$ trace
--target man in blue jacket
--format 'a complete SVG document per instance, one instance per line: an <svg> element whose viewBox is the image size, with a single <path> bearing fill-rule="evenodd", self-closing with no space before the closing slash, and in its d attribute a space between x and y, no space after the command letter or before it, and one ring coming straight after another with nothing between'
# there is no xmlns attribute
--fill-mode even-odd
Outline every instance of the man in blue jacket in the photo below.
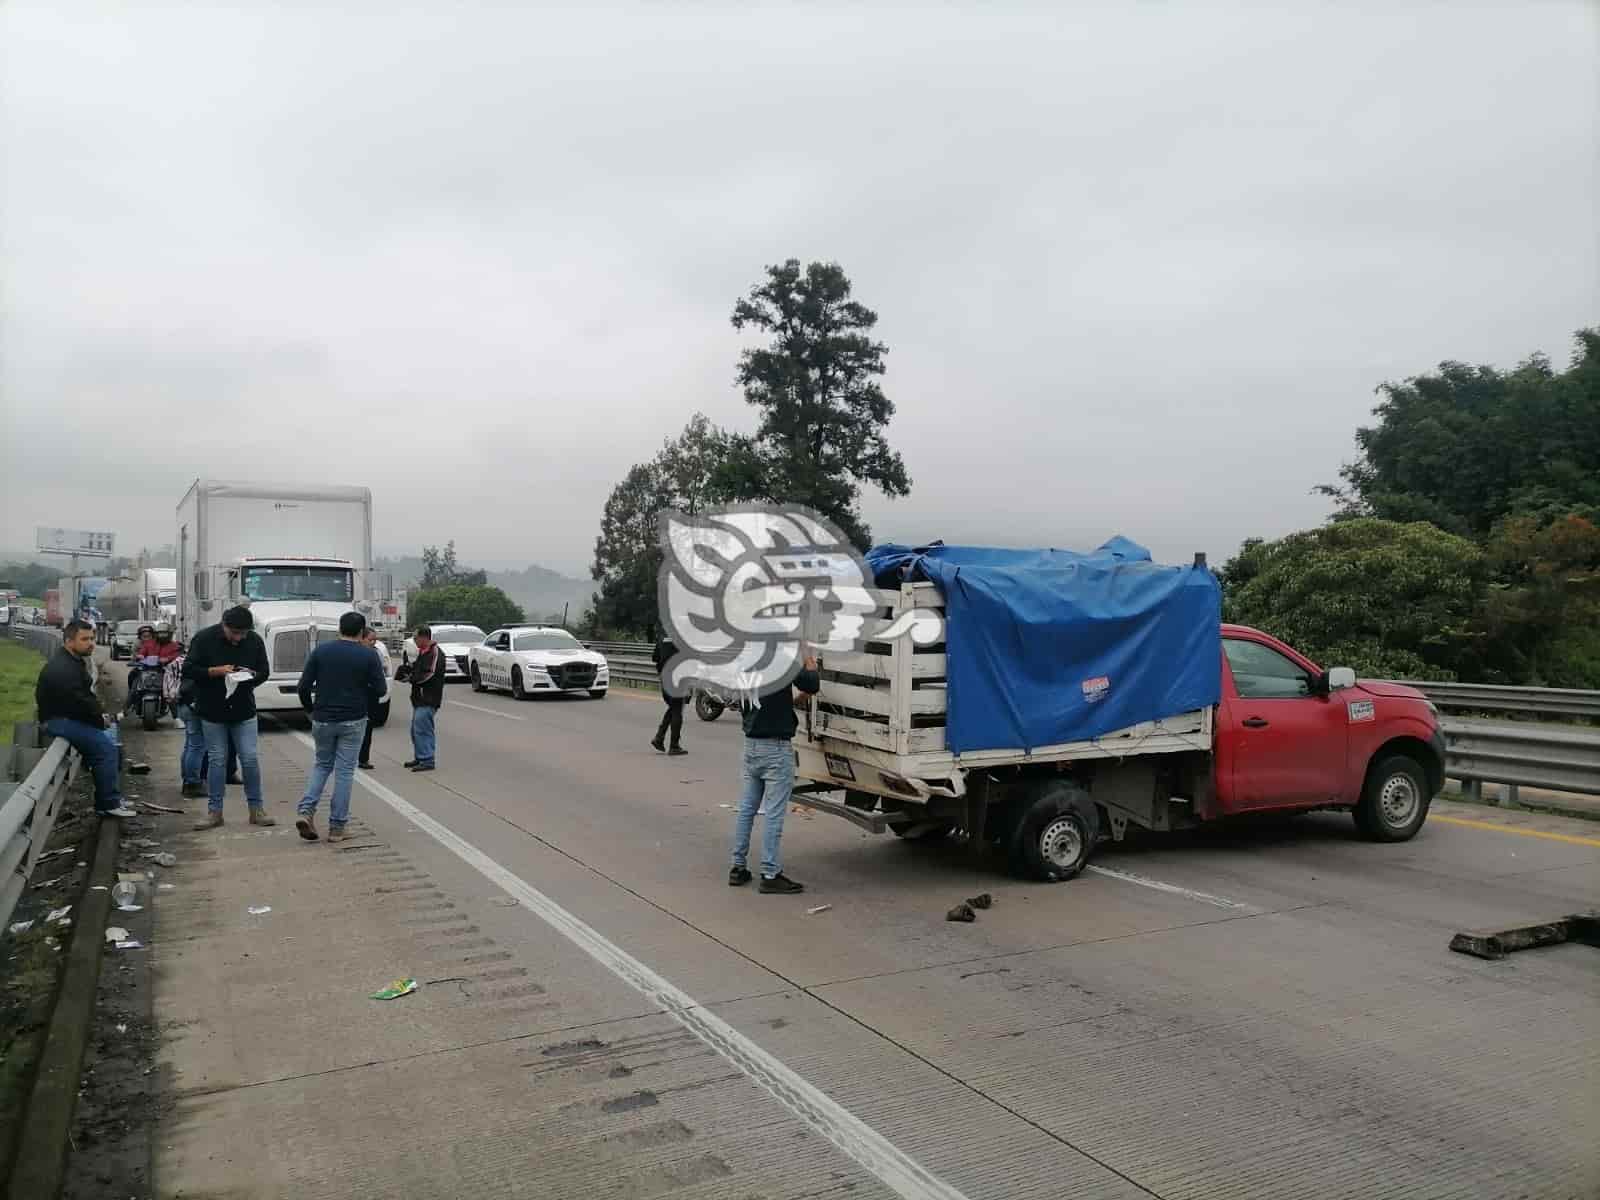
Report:
<svg viewBox="0 0 1600 1200"><path fill-rule="evenodd" d="M338 641L319 643L306 660L297 688L302 707L312 715L312 734L315 747L314 764L305 793L298 806L296 826L302 838L311 842L319 839L315 824L316 810L330 774L335 780L329 815L328 842L344 841L354 775L370 709L387 687L378 654L360 640L367 621L359 612L346 612L340 620Z"/></svg>
<svg viewBox="0 0 1600 1200"><path fill-rule="evenodd" d="M745 705L743 716L744 744L742 770L742 790L737 810L729 886L742 886L753 879L747 863L754 820L759 810L764 822L763 854L758 889L762 894L797 894L805 891L802 884L785 876L781 871L780 844L785 814L793 792L795 773L795 758L792 741L798 727L793 690L812 696L821 688L816 659L808 654L792 684L760 698L758 703Z"/></svg>

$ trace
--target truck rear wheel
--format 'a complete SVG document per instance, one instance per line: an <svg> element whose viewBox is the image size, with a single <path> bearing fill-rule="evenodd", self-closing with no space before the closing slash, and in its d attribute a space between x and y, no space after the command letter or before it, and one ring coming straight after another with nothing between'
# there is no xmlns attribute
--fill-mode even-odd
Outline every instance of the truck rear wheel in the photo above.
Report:
<svg viewBox="0 0 1600 1200"><path fill-rule="evenodd" d="M1077 875L1088 861L1099 835L1098 812L1087 791L1073 782L1057 779L1046 782L1021 802L1022 806L1005 841L1010 870L1019 876L1048 882L1065 881Z"/></svg>
<svg viewBox="0 0 1600 1200"><path fill-rule="evenodd" d="M1401 753L1387 757L1376 763L1369 773L1361 799L1354 811L1355 822L1362 835L1374 841L1395 842L1410 840L1425 822L1431 799L1426 772L1414 759Z"/></svg>

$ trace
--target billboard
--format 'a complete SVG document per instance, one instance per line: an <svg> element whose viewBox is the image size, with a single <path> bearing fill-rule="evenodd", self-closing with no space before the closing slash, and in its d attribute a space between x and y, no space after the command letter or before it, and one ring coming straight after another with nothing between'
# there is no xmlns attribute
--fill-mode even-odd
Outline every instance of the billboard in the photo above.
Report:
<svg viewBox="0 0 1600 1200"><path fill-rule="evenodd" d="M110 558L114 552L114 533L49 527L36 527L36 551L95 557Z"/></svg>

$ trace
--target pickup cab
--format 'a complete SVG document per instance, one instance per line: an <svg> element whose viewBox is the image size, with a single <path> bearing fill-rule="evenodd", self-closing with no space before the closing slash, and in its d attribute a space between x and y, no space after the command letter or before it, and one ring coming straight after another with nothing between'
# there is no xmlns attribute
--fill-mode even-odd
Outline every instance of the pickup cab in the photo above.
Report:
<svg viewBox="0 0 1600 1200"><path fill-rule="evenodd" d="M1241 626L1222 626L1221 703L1079 741L1050 746L952 753L945 747L945 638L920 646L905 638L866 645L858 652L820 656L821 685L797 744L796 802L846 818L864 828L918 840L941 839L960 828L977 844L1002 847L1015 874L1042 880L1065 880L1080 872L1101 839L1121 840L1129 827L1168 831L1241 814L1336 809L1349 810L1363 836L1376 841L1403 841L1417 834L1444 779L1445 750L1435 708L1419 691L1402 685L1359 680L1349 668L1325 669L1267 633ZM879 593L878 627L889 627L903 613L944 608L932 584L916 583Z"/></svg>

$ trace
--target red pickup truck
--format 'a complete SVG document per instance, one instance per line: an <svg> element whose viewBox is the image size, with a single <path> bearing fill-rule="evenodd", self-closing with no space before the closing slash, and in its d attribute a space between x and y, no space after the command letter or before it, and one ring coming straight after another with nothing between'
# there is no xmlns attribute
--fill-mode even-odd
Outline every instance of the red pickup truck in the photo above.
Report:
<svg viewBox="0 0 1600 1200"><path fill-rule="evenodd" d="M1252 628L1224 625L1220 704L1083 741L1022 751L990 750L953 755L944 744L943 645L915 646L908 638L821 661L822 684L805 739L797 741L797 802L841 816L867 829L930 840L962 828L974 841L1001 846L1016 874L1044 880L1063 880L1078 874L1101 839L1121 840L1129 826L1165 831L1241 814L1333 808L1351 810L1361 834L1378 841L1406 841L1420 829L1444 778L1445 749L1434 706L1415 688L1359 680L1348 668L1323 669L1277 639ZM915 584L884 596L888 616L941 603L929 584ZM824 798L842 790L842 803Z"/></svg>

